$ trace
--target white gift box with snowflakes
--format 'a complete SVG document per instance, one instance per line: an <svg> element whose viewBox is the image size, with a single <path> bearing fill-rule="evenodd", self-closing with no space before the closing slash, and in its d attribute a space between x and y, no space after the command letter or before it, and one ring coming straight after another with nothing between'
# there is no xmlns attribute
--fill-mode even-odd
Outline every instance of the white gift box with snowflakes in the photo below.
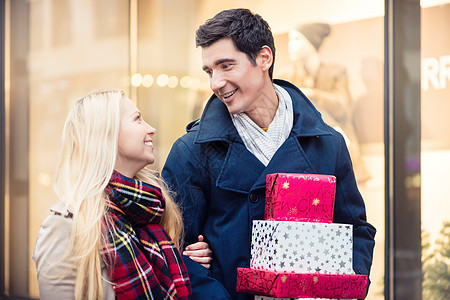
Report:
<svg viewBox="0 0 450 300"><path fill-rule="evenodd" d="M251 255L251 269L258 269L302 273L308 273L353 274L352 263L353 234L352 229L352 225L346 224L336 224L283 221L267 221L259 220L253 221ZM255 296L255 300L288 300L293 298L274 298L266 296ZM304 298L300 300L320 300L310 298L306 299Z"/></svg>
<svg viewBox="0 0 450 300"><path fill-rule="evenodd" d="M256 269L302 273L314 273L316 272L330 274L353 274L352 265L352 257L353 240L352 225L346 224L328 223L312 223L302 222L257 220L253 222L251 252L251 261L250 268Z"/></svg>

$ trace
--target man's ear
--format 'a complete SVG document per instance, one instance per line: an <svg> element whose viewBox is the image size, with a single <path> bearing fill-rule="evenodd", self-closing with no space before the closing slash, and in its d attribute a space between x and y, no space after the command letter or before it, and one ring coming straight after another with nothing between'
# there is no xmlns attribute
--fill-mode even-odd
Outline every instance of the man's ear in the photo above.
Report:
<svg viewBox="0 0 450 300"><path fill-rule="evenodd" d="M261 66L263 71L267 71L272 66L273 62L273 55L272 51L269 46L266 45L262 47L258 54L258 57L260 61L260 66Z"/></svg>

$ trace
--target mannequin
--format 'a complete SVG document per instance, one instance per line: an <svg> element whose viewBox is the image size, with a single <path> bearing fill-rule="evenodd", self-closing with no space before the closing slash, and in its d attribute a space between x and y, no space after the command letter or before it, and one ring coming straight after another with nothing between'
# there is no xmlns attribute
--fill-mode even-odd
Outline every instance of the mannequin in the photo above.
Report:
<svg viewBox="0 0 450 300"><path fill-rule="evenodd" d="M319 50L325 37L329 35L331 31L329 24L323 23L309 23L301 25L296 28L289 31L289 37L288 48L289 58L292 63L286 71L282 72L282 76L299 87L302 91L312 102L320 112L325 122L341 133L345 139L353 162L357 180L361 184L370 179L370 175L361 156L359 147L358 138L353 123L353 119L354 104L351 98L348 86L348 76L344 66L324 64L321 59Z"/></svg>

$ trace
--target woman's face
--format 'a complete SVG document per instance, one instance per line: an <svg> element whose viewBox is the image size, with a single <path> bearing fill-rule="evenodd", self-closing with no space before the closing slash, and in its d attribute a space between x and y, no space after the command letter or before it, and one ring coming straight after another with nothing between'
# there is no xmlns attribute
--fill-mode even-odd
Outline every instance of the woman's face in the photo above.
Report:
<svg viewBox="0 0 450 300"><path fill-rule="evenodd" d="M121 101L121 115L118 142L118 152L115 169L122 174L128 177L134 177L136 173L147 165L154 163L153 142L151 137L155 134L156 130L143 120L141 113L133 102L128 97L123 97Z"/></svg>

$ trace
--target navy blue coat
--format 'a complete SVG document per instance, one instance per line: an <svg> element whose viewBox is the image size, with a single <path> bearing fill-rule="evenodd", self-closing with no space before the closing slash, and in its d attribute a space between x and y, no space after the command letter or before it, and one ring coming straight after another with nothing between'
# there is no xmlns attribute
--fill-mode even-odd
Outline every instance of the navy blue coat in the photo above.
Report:
<svg viewBox="0 0 450 300"><path fill-rule="evenodd" d="M366 221L365 205L357 187L349 154L343 138L339 133L324 123L320 115L308 99L293 85L285 81L273 81L287 90L293 101L294 123L290 136L281 146L266 167L252 154L248 151L233 124L226 106L214 94L209 100L205 108L201 119L188 125L187 133L175 142L168 157L162 173L164 179L177 194L176 201L181 207L186 231L185 242L189 244L196 242L199 234L203 234L214 254L214 260L209 271L185 257L194 290L194 299L253 299L248 295L236 293L236 276L238 267L249 267L250 255L252 220L264 219L265 187L266 175L272 173L310 173L334 175L337 179L335 206L333 223L353 224L354 243L353 248L353 268L356 273L368 275L371 267L374 242L375 228Z"/></svg>

